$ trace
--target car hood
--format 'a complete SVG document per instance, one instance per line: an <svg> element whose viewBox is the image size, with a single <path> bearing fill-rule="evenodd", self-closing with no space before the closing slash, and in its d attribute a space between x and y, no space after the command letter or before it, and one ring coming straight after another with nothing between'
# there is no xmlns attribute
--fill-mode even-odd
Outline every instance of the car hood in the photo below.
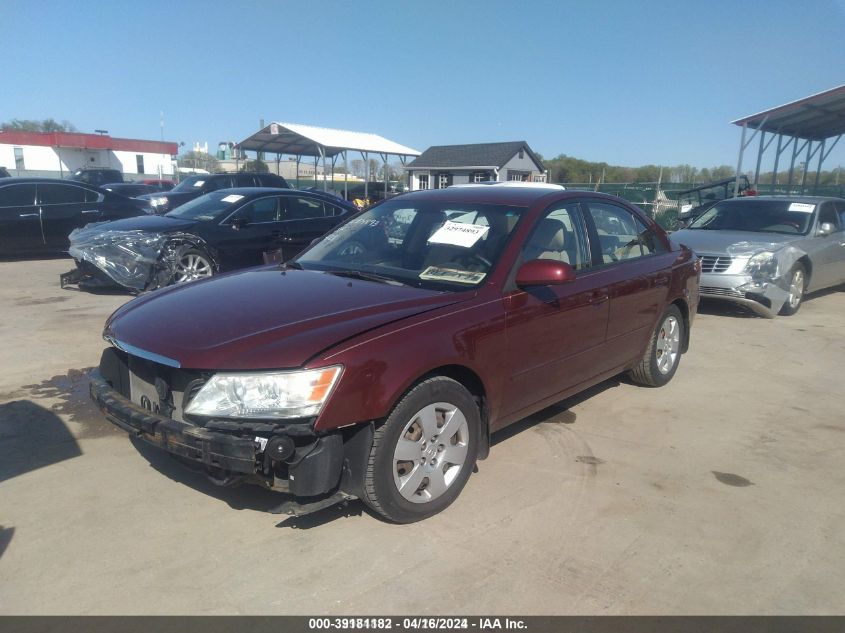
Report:
<svg viewBox="0 0 845 633"><path fill-rule="evenodd" d="M186 231L198 223L196 220L173 218L165 216L143 215L142 216L132 217L114 221L99 225L102 230L135 231L166 233L177 231Z"/></svg>
<svg viewBox="0 0 845 633"><path fill-rule="evenodd" d="M171 201L187 200L199 196L203 192L197 191L185 191L181 192L167 191L154 193L142 194L136 197L145 200L150 200L154 198L166 198Z"/></svg>
<svg viewBox="0 0 845 633"><path fill-rule="evenodd" d="M771 233L693 229L686 229L671 233L671 240L678 245L686 245L698 254L723 254L727 253L736 254L742 253L751 254L766 250L773 251L806 238L806 236Z"/></svg>
<svg viewBox="0 0 845 633"><path fill-rule="evenodd" d="M347 339L392 322L469 299L475 292L445 293L340 277L316 271L282 270L274 265L241 271L207 280L172 287L143 296L123 306L107 322L104 336L126 350L186 368L203 369L253 370L301 367L317 354Z"/></svg>

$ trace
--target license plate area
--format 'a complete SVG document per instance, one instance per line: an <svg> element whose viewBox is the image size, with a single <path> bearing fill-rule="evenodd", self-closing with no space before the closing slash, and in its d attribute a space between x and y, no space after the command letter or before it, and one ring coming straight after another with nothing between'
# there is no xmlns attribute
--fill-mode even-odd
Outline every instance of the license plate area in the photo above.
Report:
<svg viewBox="0 0 845 633"><path fill-rule="evenodd" d="M163 367L144 359L130 356L129 365L130 401L151 413L165 416L181 422L182 418L182 402L183 392L170 389L173 382L170 372L170 368Z"/></svg>

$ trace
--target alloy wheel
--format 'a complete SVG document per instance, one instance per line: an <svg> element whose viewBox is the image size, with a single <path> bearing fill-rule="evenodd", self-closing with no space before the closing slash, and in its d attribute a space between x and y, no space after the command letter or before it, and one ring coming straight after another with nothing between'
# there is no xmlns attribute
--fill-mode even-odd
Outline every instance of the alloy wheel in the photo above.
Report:
<svg viewBox="0 0 845 633"><path fill-rule="evenodd" d="M178 262L174 276L175 281L179 283L191 281L212 276L212 268L210 262L204 257L196 253L189 253L183 255Z"/></svg>
<svg viewBox="0 0 845 633"><path fill-rule="evenodd" d="M457 406L444 402L438 402L429 405L417 412L406 424L401 433L393 454L393 477L395 485L403 498L413 503L426 503L441 497L457 479L467 459L469 436L469 429L466 417Z"/></svg>
<svg viewBox="0 0 845 633"><path fill-rule="evenodd" d="M675 316L670 314L663 322L658 332L655 347L657 362L657 367L661 374L666 374L670 372L674 366L678 356L680 345L680 324Z"/></svg>
<svg viewBox="0 0 845 633"><path fill-rule="evenodd" d="M787 302L792 309L795 309L801 302L804 290L804 275L803 271L799 269L794 271L790 284Z"/></svg>

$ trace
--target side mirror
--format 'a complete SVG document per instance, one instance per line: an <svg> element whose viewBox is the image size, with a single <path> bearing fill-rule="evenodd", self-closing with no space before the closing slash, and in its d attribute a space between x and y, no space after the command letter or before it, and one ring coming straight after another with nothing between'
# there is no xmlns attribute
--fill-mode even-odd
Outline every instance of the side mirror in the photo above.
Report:
<svg viewBox="0 0 845 633"><path fill-rule="evenodd" d="M516 276L516 285L521 288L533 286L539 286L558 285L574 281L576 277L575 271L570 264L559 261L547 259L535 259L524 263L519 269Z"/></svg>
<svg viewBox="0 0 845 633"><path fill-rule="evenodd" d="M243 217L239 217L232 220L232 225L233 229L238 230L248 225L248 219Z"/></svg>
<svg viewBox="0 0 845 633"><path fill-rule="evenodd" d="M835 226L831 223L824 222L820 224L817 234L820 236L826 236L832 234L835 230Z"/></svg>

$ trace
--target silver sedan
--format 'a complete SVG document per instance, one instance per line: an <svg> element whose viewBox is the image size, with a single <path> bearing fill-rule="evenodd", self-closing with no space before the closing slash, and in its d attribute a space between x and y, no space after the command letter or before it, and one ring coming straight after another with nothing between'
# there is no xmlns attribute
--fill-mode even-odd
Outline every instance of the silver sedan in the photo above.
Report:
<svg viewBox="0 0 845 633"><path fill-rule="evenodd" d="M838 198L773 196L769 197L743 197L722 201L707 211L687 228L672 234L672 240L690 247L700 256L702 265L700 288L701 297L728 301L748 307L762 316L791 315L798 311L805 293L845 283L845 200Z"/></svg>

